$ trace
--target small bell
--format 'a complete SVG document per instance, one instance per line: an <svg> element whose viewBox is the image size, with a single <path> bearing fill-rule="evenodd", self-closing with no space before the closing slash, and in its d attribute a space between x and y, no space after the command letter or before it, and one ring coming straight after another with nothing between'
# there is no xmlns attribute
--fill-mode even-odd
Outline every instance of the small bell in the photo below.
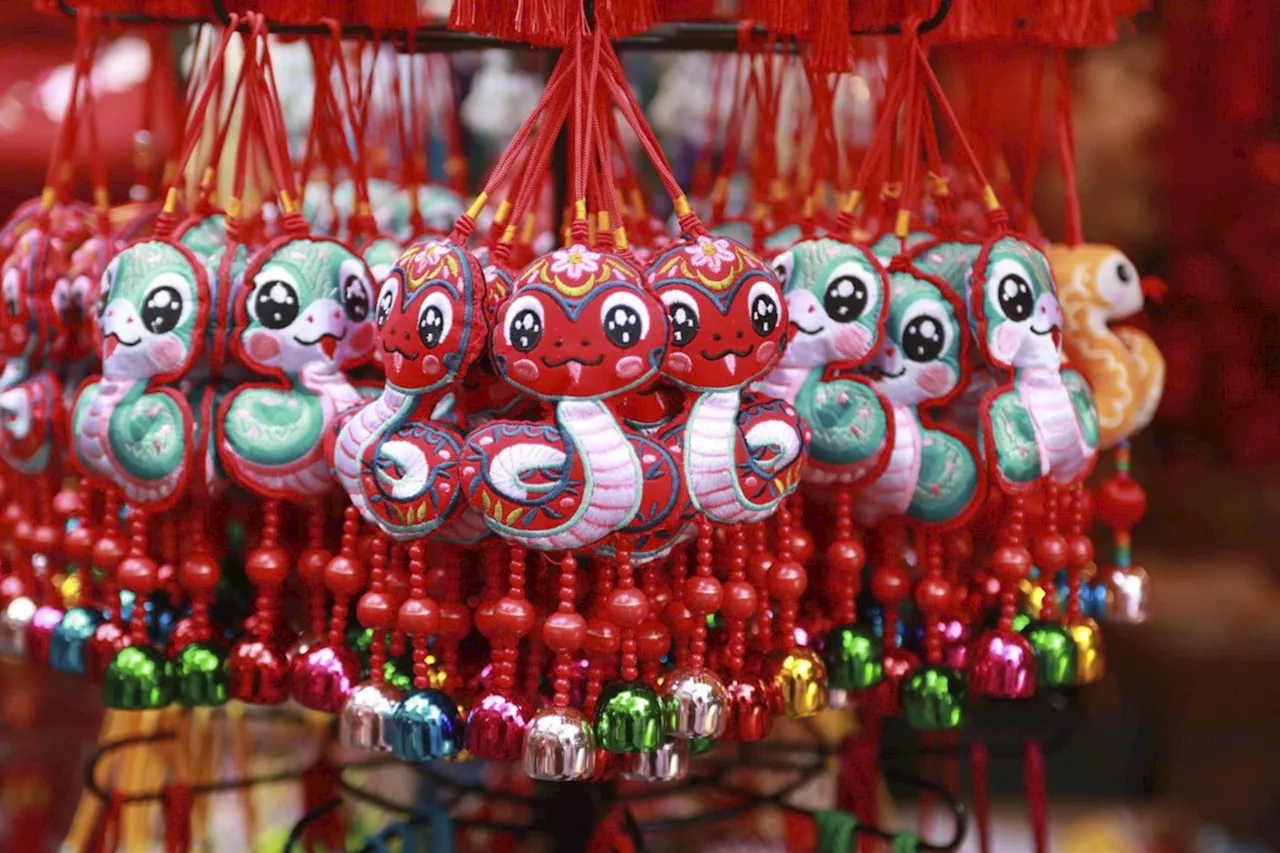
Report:
<svg viewBox="0 0 1280 853"><path fill-rule="evenodd" d="M96 627L87 645L85 657L87 672L96 683L100 683L105 679L106 671L118 652L130 644L130 638L123 625L116 621L107 620L101 623Z"/></svg>
<svg viewBox="0 0 1280 853"><path fill-rule="evenodd" d="M725 686L729 701L729 719L725 735L729 739L741 742L753 742L765 738L771 731L773 719L772 702L769 689L760 679L741 677L732 680Z"/></svg>
<svg viewBox="0 0 1280 853"><path fill-rule="evenodd" d="M262 705L281 704L289 698L290 666L285 646L270 639L262 640L249 636L237 642L228 653L226 665L229 697L246 703Z"/></svg>
<svg viewBox="0 0 1280 853"><path fill-rule="evenodd" d="M37 606L31 598L24 595L13 598L0 614L0 656L11 659L25 659L27 648L27 629L37 611Z"/></svg>
<svg viewBox="0 0 1280 853"><path fill-rule="evenodd" d="M1105 675L1106 663L1106 653L1100 628L1094 620L1085 616L1079 616L1067 621L1066 627L1075 643L1076 651L1075 684L1080 685L1096 682Z"/></svg>
<svg viewBox="0 0 1280 853"><path fill-rule="evenodd" d="M904 717L911 727L919 731L936 731L954 729L962 724L964 716L964 705L967 692L963 677L959 672L948 666L926 665L917 668L901 685L900 700Z"/></svg>
<svg viewBox="0 0 1280 853"><path fill-rule="evenodd" d="M687 740L682 738L668 738L658 749L646 752L628 754L622 758L622 775L624 779L643 782L671 782L681 780L687 775L689 767L690 749Z"/></svg>
<svg viewBox="0 0 1280 853"><path fill-rule="evenodd" d="M319 712L335 714L340 712L346 704L360 676L361 665L359 657L352 651L344 646L322 644L311 648L304 654L293 660L290 677L292 698L302 707Z"/></svg>
<svg viewBox="0 0 1280 853"><path fill-rule="evenodd" d="M1033 695L1036 688L1036 665L1034 652L1025 638L1016 633L997 629L981 636L971 652L970 686L976 694L1002 699L1025 699Z"/></svg>
<svg viewBox="0 0 1280 853"><path fill-rule="evenodd" d="M828 709L836 711L849 711L856 707L857 699L855 691L829 686L828 691Z"/></svg>
<svg viewBox="0 0 1280 853"><path fill-rule="evenodd" d="M385 736L384 721L403 697L403 692L386 681L380 683L366 682L358 685L348 698L339 716L338 738L341 745L347 748L369 751L385 751L391 748Z"/></svg>
<svg viewBox="0 0 1280 853"><path fill-rule="evenodd" d="M596 756L595 735L589 722L581 712L571 707L547 707L537 712L529 722L526 733L523 760L524 772L532 779L547 781L575 781L591 777L595 771Z"/></svg>
<svg viewBox="0 0 1280 853"><path fill-rule="evenodd" d="M617 753L647 752L656 749L663 743L666 732L663 704L656 693L646 685L636 682L618 682L607 687L597 702L595 726L597 740L601 748Z"/></svg>
<svg viewBox="0 0 1280 853"><path fill-rule="evenodd" d="M1021 632L1030 645L1035 656L1037 673L1036 678L1038 688L1051 688L1075 685L1076 680L1077 652L1074 639L1063 624L1050 620L1037 620L1032 622Z"/></svg>
<svg viewBox="0 0 1280 853"><path fill-rule="evenodd" d="M806 647L797 647L792 651L772 656L770 668L778 710L789 718L798 719L814 715L827 707L827 673L820 657L812 650Z"/></svg>
<svg viewBox="0 0 1280 853"><path fill-rule="evenodd" d="M87 669L86 657L88 644L98 626L103 620L103 615L100 611L86 607L73 607L63 615L50 641L49 660L50 667L54 670L83 675Z"/></svg>
<svg viewBox="0 0 1280 853"><path fill-rule="evenodd" d="M224 647L212 641L193 641L184 646L175 659L172 666L178 703L186 707L216 707L226 704L228 697L228 679L226 667L227 656Z"/></svg>
<svg viewBox="0 0 1280 853"><path fill-rule="evenodd" d="M168 706L174 698L172 674L169 661L156 649L149 645L130 645L120 650L112 660L106 671L103 687L104 704L109 708L121 710L141 710L158 709Z"/></svg>
<svg viewBox="0 0 1280 853"><path fill-rule="evenodd" d="M860 625L844 625L835 627L828 633L823 657L831 687L847 691L862 690L878 684L884 677L882 643L874 631Z"/></svg>
<svg viewBox="0 0 1280 853"><path fill-rule="evenodd" d="M1139 624L1149 619L1150 607L1150 580L1146 571L1140 567L1114 569L1107 580L1108 594L1108 603L1107 616L1108 620L1124 624Z"/></svg>
<svg viewBox="0 0 1280 853"><path fill-rule="evenodd" d="M884 679L865 692L867 707L873 713L882 717L898 716L902 713L901 702L902 686L916 670L920 663L918 657L913 653L899 646L886 651L884 655Z"/></svg>
<svg viewBox="0 0 1280 853"><path fill-rule="evenodd" d="M525 731L533 712L527 703L500 692L491 692L481 697L473 706L468 716L466 734L466 749L477 759L500 761L516 761L524 755Z"/></svg>
<svg viewBox="0 0 1280 853"><path fill-rule="evenodd" d="M48 605L38 607L27 626L26 650L28 660L37 665L48 665L53 636L65 613L62 609Z"/></svg>
<svg viewBox="0 0 1280 853"><path fill-rule="evenodd" d="M662 684L662 694L666 715L666 727L671 735L678 738L718 738L722 736L728 723L728 698L724 684L714 672L701 668L686 668L668 674Z"/></svg>
<svg viewBox="0 0 1280 853"><path fill-rule="evenodd" d="M410 762L418 762L455 757L462 747L463 734L456 704L443 692L432 688L410 694L397 703L383 722L383 737L398 759Z"/></svg>

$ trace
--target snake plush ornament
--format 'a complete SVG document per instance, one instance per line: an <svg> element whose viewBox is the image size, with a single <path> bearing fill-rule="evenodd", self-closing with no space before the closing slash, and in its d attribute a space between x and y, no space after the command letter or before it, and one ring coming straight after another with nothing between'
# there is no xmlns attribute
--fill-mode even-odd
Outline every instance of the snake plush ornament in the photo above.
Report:
<svg viewBox="0 0 1280 853"><path fill-rule="evenodd" d="M72 427L75 457L88 476L115 484L130 503L158 510L171 505L182 496L193 467L193 415L187 399L176 388L164 386L182 377L198 358L209 310L208 283L205 268L188 249L166 241L148 240L126 246L105 270L101 286L102 377L82 384L73 408Z"/></svg>
<svg viewBox="0 0 1280 853"><path fill-rule="evenodd" d="M769 265L744 246L729 239L705 234L666 250L653 261L646 274L651 288L663 303L670 318L672 350L664 363L663 378L693 394L686 414L661 435L665 444L676 454L694 510L714 522L726 524L760 521L772 515L780 503L799 486L810 431L789 402L743 394L745 389L770 371L788 344L787 308L778 276Z"/></svg>
<svg viewBox="0 0 1280 853"><path fill-rule="evenodd" d="M1044 254L1019 237L1003 236L985 245L974 263L967 287L970 325L984 359L995 373L1009 378L986 393L979 407L980 446L988 467L1004 491L1025 491L1045 477L1059 484L1069 484L1088 474L1095 460L1100 436L1098 416L1090 386L1080 371L1061 368L1062 315L1051 270Z"/></svg>
<svg viewBox="0 0 1280 853"><path fill-rule="evenodd" d="M1110 448L1145 428L1153 417L1163 392L1166 371L1164 358L1152 338L1134 326L1110 325L1137 315L1143 308L1146 285L1131 262L1123 253L1111 246L1095 244L1050 245L1045 252L1057 282L1065 329L1064 348L1070 365L1084 374L1093 390L1098 413L1101 450Z"/></svg>
<svg viewBox="0 0 1280 853"><path fill-rule="evenodd" d="M854 516L864 525L873 525L891 517L902 517L933 528L953 528L968 522L985 497L985 475L975 446L960 430L937 423L933 413L964 387L967 377L966 336L963 315L944 284L918 271L896 270L889 274L888 299L889 309L884 338L866 370L877 390L889 400L894 427L891 459L886 470L854 505Z"/></svg>
<svg viewBox="0 0 1280 853"><path fill-rule="evenodd" d="M625 257L576 244L537 258L513 280L510 293L498 311L490 337L491 361L498 375L522 393L554 405L552 417L542 421L496 420L470 432L464 452L463 476L468 501L482 512L489 527L501 537L538 550L580 549L626 528L643 509L647 472L630 434L609 406L608 399L653 383L663 365L669 336L666 315L645 286L641 272Z"/></svg>
<svg viewBox="0 0 1280 853"><path fill-rule="evenodd" d="M487 327L483 306L485 293L483 274L476 259L464 249L449 242L431 241L411 248L400 256L381 285L373 313L387 381L378 399L346 415L332 452L334 469L341 485L360 512L393 539L404 542L440 532L442 537L472 541L484 536L487 528L463 501L459 465L462 454L462 433L438 420L437 409L446 393L471 368L484 349Z"/></svg>
<svg viewBox="0 0 1280 853"><path fill-rule="evenodd" d="M831 377L830 367L856 368L873 355L882 337L889 304L887 273L873 255L858 246L828 238L802 241L776 257L772 265L783 283L791 332L790 344L760 387L764 393L793 405L812 431L808 459L804 471L804 481L819 486L835 485L857 487L878 479L888 465L894 440L894 424L888 401L865 376Z"/></svg>
<svg viewBox="0 0 1280 853"><path fill-rule="evenodd" d="M219 459L234 481L262 496L307 502L327 494L333 484L329 462L324 452L324 437L337 414L364 401L343 372L366 361L374 344L373 277L364 261L338 241L325 238L283 237L256 253L250 261L235 305L236 324L232 340L232 350L245 365L277 378L274 383L241 384L222 401L217 419Z"/></svg>

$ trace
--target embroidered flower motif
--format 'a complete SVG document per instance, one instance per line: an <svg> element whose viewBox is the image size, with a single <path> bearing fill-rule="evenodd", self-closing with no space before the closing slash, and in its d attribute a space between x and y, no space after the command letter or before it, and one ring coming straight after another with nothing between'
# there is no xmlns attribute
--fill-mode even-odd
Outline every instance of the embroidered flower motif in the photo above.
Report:
<svg viewBox="0 0 1280 853"><path fill-rule="evenodd" d="M724 263L733 261L735 256L730 247L728 239L722 238L715 239L704 236L697 238L696 245L690 248L690 263L697 268L706 267L713 274L719 273Z"/></svg>
<svg viewBox="0 0 1280 853"><path fill-rule="evenodd" d="M572 278L577 278L596 272L599 268L599 255L581 244L574 244L568 248L555 251L552 255L553 262L551 266L551 272L564 274Z"/></svg>

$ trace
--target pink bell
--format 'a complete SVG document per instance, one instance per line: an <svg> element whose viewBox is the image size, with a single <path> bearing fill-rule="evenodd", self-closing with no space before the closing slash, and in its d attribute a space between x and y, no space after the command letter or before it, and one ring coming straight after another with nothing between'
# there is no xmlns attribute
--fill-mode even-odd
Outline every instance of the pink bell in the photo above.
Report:
<svg viewBox="0 0 1280 853"><path fill-rule="evenodd" d="M498 692L485 694L476 702L467 718L466 739L466 749L474 758L497 761L518 761L524 753L525 731L533 712L527 703Z"/></svg>
<svg viewBox="0 0 1280 853"><path fill-rule="evenodd" d="M311 648L303 655L294 659L291 671L291 697L302 706L311 710L335 714L341 712L354 689L360 670L359 658L350 649L323 644Z"/></svg>
<svg viewBox="0 0 1280 853"><path fill-rule="evenodd" d="M993 698L1010 699L1024 699L1032 696L1036 688L1036 663L1034 653L1026 639L1016 632L1004 630L996 630L983 635L974 646L970 656L969 683L975 693Z"/></svg>

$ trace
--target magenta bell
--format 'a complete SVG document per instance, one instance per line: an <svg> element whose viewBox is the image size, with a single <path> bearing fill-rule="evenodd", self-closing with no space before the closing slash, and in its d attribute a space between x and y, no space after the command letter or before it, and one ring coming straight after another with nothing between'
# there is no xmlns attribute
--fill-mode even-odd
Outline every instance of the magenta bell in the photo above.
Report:
<svg viewBox="0 0 1280 853"><path fill-rule="evenodd" d="M983 635L971 649L969 683L975 693L993 698L1010 699L1027 699L1034 694L1036 687L1036 664L1034 652L1025 638L1012 631L996 630Z"/></svg>
<svg viewBox="0 0 1280 853"><path fill-rule="evenodd" d="M291 671L291 696L300 705L311 710L335 714L342 711L353 691L359 677L360 661L354 652L346 648L322 644L308 649L306 653L294 659Z"/></svg>
<svg viewBox="0 0 1280 853"><path fill-rule="evenodd" d="M466 732L466 749L474 758L498 761L512 761L520 759L524 753L525 731L533 712L527 703L498 692L483 695L473 706L467 719Z"/></svg>
<svg viewBox="0 0 1280 853"><path fill-rule="evenodd" d="M38 665L47 665L54 632L64 616L64 610L48 605L42 605L36 609L27 627L26 648L28 660Z"/></svg>

